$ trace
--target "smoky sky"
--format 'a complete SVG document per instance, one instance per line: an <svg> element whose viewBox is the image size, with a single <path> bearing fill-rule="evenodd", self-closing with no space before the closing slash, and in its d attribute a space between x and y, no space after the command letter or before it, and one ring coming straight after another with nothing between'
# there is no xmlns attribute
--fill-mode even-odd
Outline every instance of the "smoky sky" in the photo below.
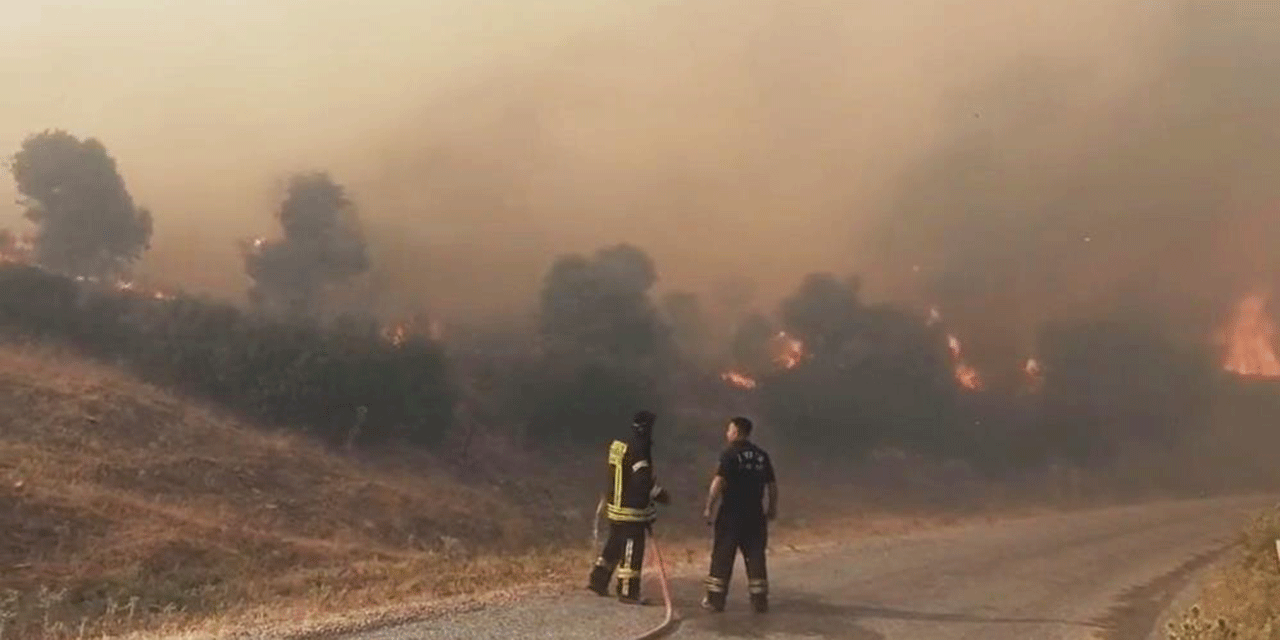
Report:
<svg viewBox="0 0 1280 640"><path fill-rule="evenodd" d="M1201 325L1237 290L1272 282L1277 175L1279 14L1263 2L1037 3L1009 0L857 3L828 0L640 0L630 3L475 1L199 0L172 2L62 0L17 7L0 31L13 44L0 53L0 144L11 149L30 131L56 126L100 138L115 156L136 200L154 210L156 233L144 269L199 290L236 298L247 288L239 267L236 239L268 233L288 174L329 170L361 209L382 307L393 314L421 307L448 315L497 313L534 304L542 275L557 255L627 242L643 248L658 264L660 290L686 289L768 310L811 270L861 274L867 296L937 305L967 333L998 335L1008 351L1025 348L1035 325L1048 317L1123 308Z"/></svg>

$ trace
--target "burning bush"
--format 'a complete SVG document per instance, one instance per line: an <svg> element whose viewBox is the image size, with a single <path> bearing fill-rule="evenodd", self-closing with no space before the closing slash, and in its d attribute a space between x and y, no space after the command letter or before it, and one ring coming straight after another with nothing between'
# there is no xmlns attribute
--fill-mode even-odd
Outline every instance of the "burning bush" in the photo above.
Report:
<svg viewBox="0 0 1280 640"><path fill-rule="evenodd" d="M152 217L146 209L136 207L112 158L100 142L92 138L81 140L64 131L46 131L27 138L13 159L11 167L18 191L26 208L25 217L37 226L33 249L36 263L58 272L76 276L116 277L123 273L148 248L152 232Z"/></svg>
<svg viewBox="0 0 1280 640"><path fill-rule="evenodd" d="M796 292L781 303L780 314L785 331L777 331L763 318L757 316L742 325L735 340L735 352L742 365L770 372L760 377L760 403L770 420L789 435L788 444L803 450L860 455L879 445L897 446L928 453L954 454L963 450L956 427L958 420L950 360L943 334L929 325L925 317L888 306L865 306L859 298L857 279L841 280L829 274L814 274L806 277Z"/></svg>
<svg viewBox="0 0 1280 640"><path fill-rule="evenodd" d="M260 420L303 427L332 442L343 441L358 427L363 443L396 437L420 444L434 444L444 435L451 423L452 399L444 355L434 343L412 335L397 345L384 340L375 326L328 330L249 315L231 306L178 297L166 301L127 290L94 287L29 266L0 265L0 327L24 336L61 341L102 360L125 363L149 380L198 395Z"/></svg>

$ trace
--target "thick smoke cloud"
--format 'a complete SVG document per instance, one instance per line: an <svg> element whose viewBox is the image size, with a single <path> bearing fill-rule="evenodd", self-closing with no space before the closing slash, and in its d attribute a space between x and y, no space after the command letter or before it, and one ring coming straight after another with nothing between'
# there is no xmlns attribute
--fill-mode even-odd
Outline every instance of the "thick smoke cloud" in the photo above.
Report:
<svg viewBox="0 0 1280 640"><path fill-rule="evenodd" d="M165 212L145 266L203 289L238 297L244 289L231 239L262 233L259 212L274 205L272 181L296 166L326 166L343 176L369 213L364 224L390 299L454 316L536 307L540 275L556 256L625 239L652 252L667 286L704 293L709 316L741 316L721 282L753 282L755 307L769 310L807 272L861 273L867 299L908 298L940 305L976 357L1002 350L1002 362L1032 350L1034 327L1045 318L1130 305L1133 315L1161 314L1199 333L1234 291L1265 279L1274 158L1275 16L1268 3L1203 2L1054 4L1015 2L811 3L770 0L625 3L617 8L571 0L540 3L381 0L363 5L290 0L234 7L208 0L166 5L122 0L34 17L20 7L4 25L16 51L38 51L44 74L34 74L30 57L0 59L0 68L18 78L0 109L0 144L50 123L93 132L112 145L139 196ZM986 325L1017 336L1012 347L977 333ZM85 47L99 36L133 44L127 48ZM1212 268L1195 269L1187 256L1213 257Z"/></svg>
<svg viewBox="0 0 1280 640"><path fill-rule="evenodd" d="M1025 60L1011 63L954 99L951 125L939 145L900 178L887 216L878 225L878 254L892 273L912 273L923 298L943 306L949 319L964 327L970 352L1013 363L1034 349L1034 329L1048 320L1103 316L1160 329L1187 340L1205 341L1242 293L1280 285L1280 257L1274 250L1280 234L1276 176L1280 175L1280 132L1274 123L1280 99L1280 9L1274 3L1194 3L1175 4L1176 27L1161 48L1154 71L1105 102L1085 104L1096 70L1059 60Z"/></svg>

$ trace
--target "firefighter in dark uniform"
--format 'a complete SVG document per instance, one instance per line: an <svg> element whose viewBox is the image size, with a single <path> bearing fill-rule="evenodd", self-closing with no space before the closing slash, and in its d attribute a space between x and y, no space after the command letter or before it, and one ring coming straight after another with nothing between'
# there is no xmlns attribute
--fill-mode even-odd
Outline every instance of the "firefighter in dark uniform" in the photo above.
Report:
<svg viewBox="0 0 1280 640"><path fill-rule="evenodd" d="M735 417L728 423L726 435L729 444L721 455L717 472L711 484L704 516L714 527L714 539L709 574L706 580L706 596L702 603L703 608L717 612L724 610L731 576L737 552L741 551L746 569L750 599L754 610L763 614L768 609L768 579L766 563L767 522L776 518L778 496L774 471L769 455L749 440L754 425L746 417ZM763 500L768 497L767 508Z"/></svg>
<svg viewBox="0 0 1280 640"><path fill-rule="evenodd" d="M632 432L626 440L616 440L611 443L608 456L608 485L602 497L609 526L609 536L590 574L588 588L600 596L607 596L610 578L616 571L618 600L627 604L645 604L640 596L641 572L644 558L646 537L656 516L655 503L668 503L667 491L657 484L651 455L652 431L657 416L648 411L640 411L633 417Z"/></svg>

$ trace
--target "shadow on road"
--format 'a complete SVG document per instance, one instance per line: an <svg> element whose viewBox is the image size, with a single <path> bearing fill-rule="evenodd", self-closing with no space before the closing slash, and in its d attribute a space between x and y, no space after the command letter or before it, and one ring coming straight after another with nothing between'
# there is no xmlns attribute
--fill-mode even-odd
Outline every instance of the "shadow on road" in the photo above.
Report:
<svg viewBox="0 0 1280 640"><path fill-rule="evenodd" d="M1151 637L1160 617L1170 606L1179 589L1190 581L1196 573L1212 564L1231 548L1232 544L1225 544L1195 555L1173 570L1152 580L1146 584L1135 587L1120 595L1118 604L1096 622L1105 632L1102 638L1120 640Z"/></svg>

